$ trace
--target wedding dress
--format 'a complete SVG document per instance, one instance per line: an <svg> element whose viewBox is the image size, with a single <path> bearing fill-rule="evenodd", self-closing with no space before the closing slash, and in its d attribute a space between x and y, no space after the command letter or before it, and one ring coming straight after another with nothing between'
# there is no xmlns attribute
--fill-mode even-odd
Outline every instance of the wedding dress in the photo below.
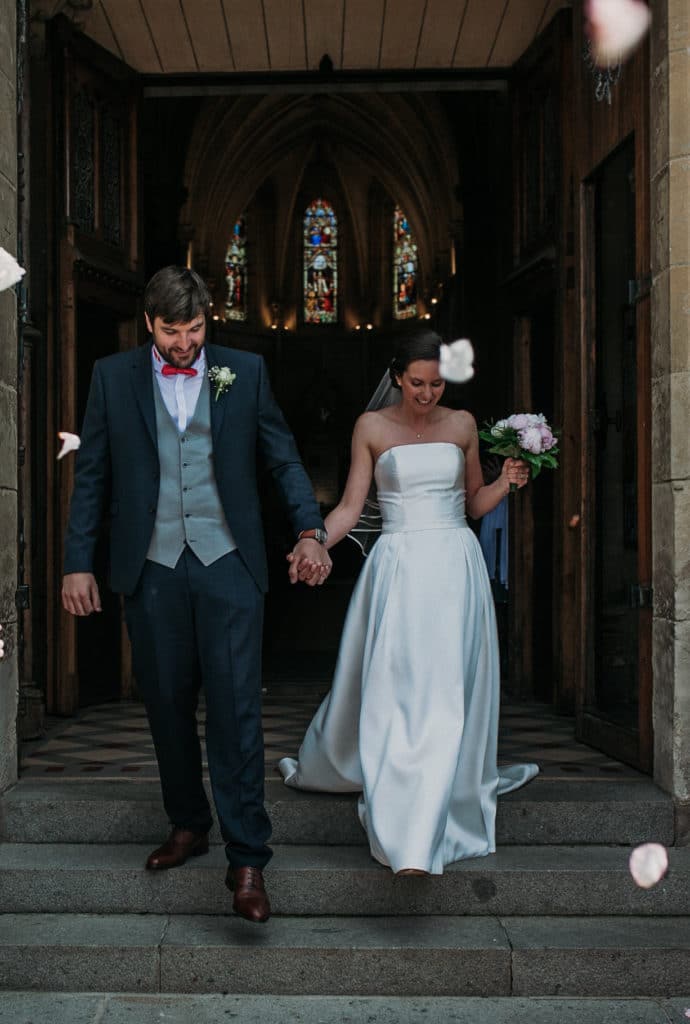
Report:
<svg viewBox="0 0 690 1024"><path fill-rule="evenodd" d="M485 855L495 850L496 797L524 785L539 772L536 764L496 768L500 673L495 616L488 576L480 545L465 519L464 453L455 443L439 442L397 445L380 454L374 473L383 523L381 535L364 564L348 609L332 688L310 724L296 760L284 757L279 766L287 785L301 789L337 792L360 791L359 814L374 858L396 871L410 867L441 875L444 866L460 859Z"/></svg>

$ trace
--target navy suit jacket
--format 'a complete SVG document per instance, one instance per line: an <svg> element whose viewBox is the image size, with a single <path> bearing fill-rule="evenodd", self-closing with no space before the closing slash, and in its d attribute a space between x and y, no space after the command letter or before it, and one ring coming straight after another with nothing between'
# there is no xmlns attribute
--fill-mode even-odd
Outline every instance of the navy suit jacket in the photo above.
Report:
<svg viewBox="0 0 690 1024"><path fill-rule="evenodd" d="M94 368L75 466L75 478L65 543L64 573L93 572L94 551L105 511L105 497L110 494L110 582L113 590L129 595L134 592L143 568L155 523L159 486L159 467L150 344L96 361ZM267 589L268 577L257 484L257 455L275 481L294 533L323 525L318 505L291 433L271 392L263 358L252 353L206 344L207 366L229 366L236 375L234 383L217 399L211 382L211 423L215 475L223 510L243 561L262 591Z"/></svg>

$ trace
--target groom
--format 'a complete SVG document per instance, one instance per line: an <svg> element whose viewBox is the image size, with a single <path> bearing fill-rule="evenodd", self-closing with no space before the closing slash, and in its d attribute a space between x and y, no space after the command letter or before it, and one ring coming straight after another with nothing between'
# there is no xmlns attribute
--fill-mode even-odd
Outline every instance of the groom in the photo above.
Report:
<svg viewBox="0 0 690 1024"><path fill-rule="evenodd" d="M264 807L264 762L260 699L262 620L267 571L257 488L257 455L274 480L297 539L289 571L292 582L322 583L331 569L320 512L292 436L271 393L261 356L204 343L210 296L202 279L193 270L169 265L155 274L145 289L145 317L152 344L96 361L83 425L65 545L62 604L69 613L82 616L102 610L92 558L108 495L111 503L111 588L123 594L136 678L144 700L159 765L164 805L173 828L167 840L148 857L147 869L171 868L207 851L211 814L203 783L196 715L199 686L205 689L207 755L213 796L229 863L226 884L234 893L233 910L250 921L265 922L271 913L261 871L270 858L270 823Z"/></svg>

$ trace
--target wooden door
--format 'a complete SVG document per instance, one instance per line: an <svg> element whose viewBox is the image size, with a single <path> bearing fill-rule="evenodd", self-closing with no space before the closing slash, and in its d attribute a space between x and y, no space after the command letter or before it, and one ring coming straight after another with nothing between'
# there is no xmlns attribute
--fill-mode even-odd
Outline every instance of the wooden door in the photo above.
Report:
<svg viewBox="0 0 690 1024"><path fill-rule="evenodd" d="M52 27L52 95L54 103L49 143L57 153L54 198L56 243L53 339L47 368L49 381L48 452L55 450L55 433L61 429L79 433L94 359L136 345L141 333L143 285L140 246L139 178L137 137L140 96L139 79L131 69L73 30L68 22L58 17ZM130 693L132 683L119 599L107 595L107 566L102 543L98 550L98 582L106 601L98 621L78 621L61 610L60 597L63 543L74 476L73 459L48 467L48 491L57 497L49 526L48 595L48 634L56 638L55 654L48 671L47 708L50 713L71 714L81 705Z"/></svg>
<svg viewBox="0 0 690 1024"><path fill-rule="evenodd" d="M586 184L585 207L588 278L586 290L586 332L589 348L586 466L590 510L587 541L588 653L585 684L580 695L577 718L579 738L647 771L651 766L651 636L652 618L650 497L651 493L649 417L650 397L648 310L648 283L639 274L635 142L632 136L602 163Z"/></svg>

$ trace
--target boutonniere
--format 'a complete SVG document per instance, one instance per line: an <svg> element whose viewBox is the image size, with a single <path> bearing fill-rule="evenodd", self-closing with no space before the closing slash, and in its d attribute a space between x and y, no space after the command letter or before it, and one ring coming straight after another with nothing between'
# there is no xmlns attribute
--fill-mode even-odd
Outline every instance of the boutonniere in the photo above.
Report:
<svg viewBox="0 0 690 1024"><path fill-rule="evenodd" d="M208 374L210 381L215 387L215 393L214 398L217 401L221 395L231 387L235 380L237 375L227 366L214 366L209 369Z"/></svg>

